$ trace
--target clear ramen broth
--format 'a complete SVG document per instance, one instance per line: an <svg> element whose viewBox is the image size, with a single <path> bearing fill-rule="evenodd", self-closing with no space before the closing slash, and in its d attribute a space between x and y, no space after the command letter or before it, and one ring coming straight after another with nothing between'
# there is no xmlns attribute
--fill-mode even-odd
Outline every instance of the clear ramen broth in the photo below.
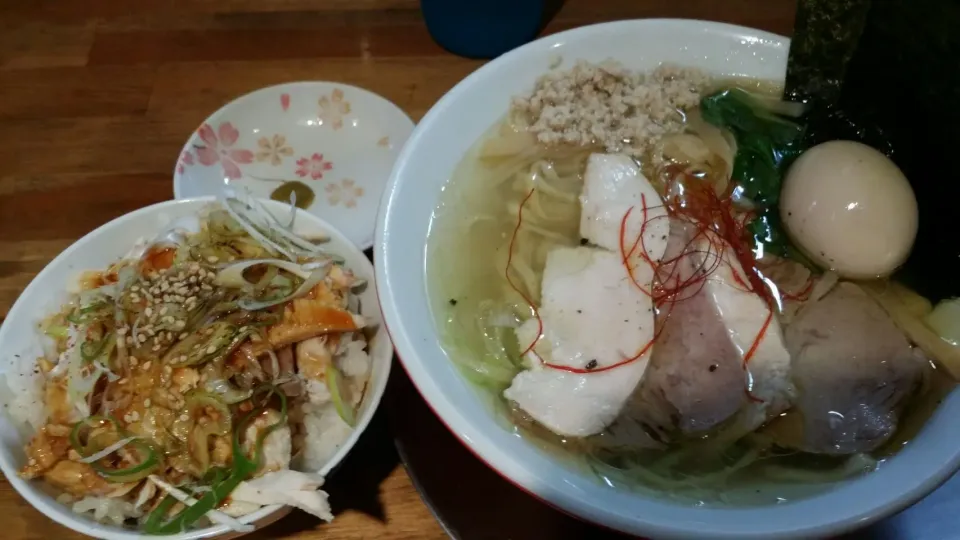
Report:
<svg viewBox="0 0 960 540"><path fill-rule="evenodd" d="M718 236L714 268L739 264L745 269L744 281L781 284L780 290L750 290L769 304L776 336L789 327L797 313L820 300L810 300L810 293L828 295L847 280L811 263L803 249L787 241L771 242L783 234L777 216L766 214L735 155L751 144L742 132L713 125L704 118L713 113L695 105L672 109L679 121L663 120L661 133L622 138L622 146L598 136L586 143L543 141L543 124L515 104L465 155L445 188L432 220L427 247L427 278L432 307L444 349L507 428L570 466L594 474L598 481L617 489L633 489L692 505L764 505L802 498L830 488L837 481L872 472L914 436L952 385L952 380L927 357L920 358L908 392L895 409L895 430L862 451L806 451L801 443L787 445L805 419L795 392L791 402L745 428L743 411L759 399L750 396L753 380L745 357L746 396L738 412L700 432L662 438L653 433L654 443L636 444L631 431L642 424L644 441L649 438L648 421L633 422L629 405L623 404L601 430L582 436L556 432L504 394L523 370L552 367L537 354L545 331L542 317L545 266L554 249L601 249L581 233L586 170L592 153L627 155L666 203L681 201L669 210L671 232L684 219L689 224L707 219L691 195L702 182L711 186L711 213L722 207L725 216L703 228L718 231L729 213L733 229ZM656 272L647 293L661 290L670 302L653 301L657 328L646 348L613 365L598 367L595 359L581 369L560 366L578 377L598 376L637 361L648 362L645 377L649 377L662 333L676 306L698 294L711 274L701 268L702 278L671 289ZM793 122L802 122L779 100L780 88L766 81L738 80L697 82L697 101L737 88L750 90L751 102ZM791 294L788 287L774 277L782 260L811 274L800 293ZM869 291L925 302L900 286L891 290L886 279L861 285ZM523 338L525 322L540 321L533 344ZM636 205L620 222L621 247L629 213L642 210ZM770 229L745 225L753 219L762 225L769 216ZM751 351L766 338L762 330L755 335ZM686 79L653 78L665 86ZM645 113L655 123L657 110ZM616 254L626 262L626 251Z"/></svg>

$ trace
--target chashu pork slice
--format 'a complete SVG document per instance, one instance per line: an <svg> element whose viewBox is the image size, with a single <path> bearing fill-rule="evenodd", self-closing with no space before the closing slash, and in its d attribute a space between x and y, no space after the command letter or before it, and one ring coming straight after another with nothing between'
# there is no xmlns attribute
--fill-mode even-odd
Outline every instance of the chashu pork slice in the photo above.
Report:
<svg viewBox="0 0 960 540"><path fill-rule="evenodd" d="M749 290L747 277L729 246L718 260L718 241L708 242L691 222L673 220L665 257L668 262L658 268L657 279L664 291L675 292L674 301L665 302L658 310L658 324L662 325L646 374L630 401L623 418L613 430L620 433L647 434L662 443L705 433L734 418L740 430L750 431L788 407L792 391L788 376L790 361L778 322L763 298ZM630 429L637 422L647 429Z"/></svg>
<svg viewBox="0 0 960 540"><path fill-rule="evenodd" d="M896 432L900 415L908 401L921 386L930 369L929 362L918 348L914 348L880 305L856 284L842 281L820 299L812 299L803 306L786 330L786 342L794 357L793 376L799 391L794 416L795 430L777 429L773 434L780 445L817 453L839 455L876 450Z"/></svg>
<svg viewBox="0 0 960 540"><path fill-rule="evenodd" d="M640 380L650 355L649 349L638 359L610 370L591 373L575 373L542 365L542 360L555 365L583 369L601 369L634 357L653 339L654 323L652 300L638 286L649 292L654 271L636 252L629 258L633 276L629 275L621 254L620 227L626 215L625 253L629 251L644 224L642 198L647 202L647 227L644 231L646 255L654 261L662 257L666 244L666 213L660 197L629 157L617 155L595 154L589 158L582 196L581 236L599 247L559 248L548 255L543 277L540 312L543 336L526 358L531 368L518 374L504 395L542 425L560 435L582 437L600 433L615 419ZM525 350L537 337L539 322L531 318L516 331L521 348Z"/></svg>

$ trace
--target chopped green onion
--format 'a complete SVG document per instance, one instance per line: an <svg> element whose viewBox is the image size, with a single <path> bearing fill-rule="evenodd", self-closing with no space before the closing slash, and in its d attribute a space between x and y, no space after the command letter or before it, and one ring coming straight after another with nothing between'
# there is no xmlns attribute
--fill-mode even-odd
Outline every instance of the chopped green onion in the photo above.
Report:
<svg viewBox="0 0 960 540"><path fill-rule="evenodd" d="M126 483L138 481L144 478L153 472L159 464L159 460L155 451L148 445L140 439L135 439L129 444L147 455L139 464L123 469L109 469L97 463L91 463L92 467L102 476L108 481L118 483Z"/></svg>
<svg viewBox="0 0 960 540"><path fill-rule="evenodd" d="M229 434L231 427L231 420L230 411L226 404L215 395L199 390L194 390L185 397L185 404L178 414L178 418L171 427L171 432L180 440L188 441L191 455L199 466L198 475L204 474L209 468L210 463L209 446L209 437ZM215 409L216 417L206 424L198 422L198 418L206 415L206 408Z"/></svg>
<svg viewBox="0 0 960 540"><path fill-rule="evenodd" d="M174 496L168 494L160 503L149 515L143 525L145 531L149 534L164 534L159 532L160 527L168 512L175 506L178 501Z"/></svg>
<svg viewBox="0 0 960 540"><path fill-rule="evenodd" d="M206 382L204 386L206 390L220 397L226 404L231 405L244 401L250 398L252 394L252 390L242 390L236 387L227 380L223 375L221 367L218 362L207 363L203 370L203 374L206 375Z"/></svg>
<svg viewBox="0 0 960 540"><path fill-rule="evenodd" d="M229 355L243 340L247 334L241 333L235 325L224 321L218 321L206 327L199 329L189 336L180 341L167 352L163 360L165 364L175 367L179 367L203 364Z"/></svg>
<svg viewBox="0 0 960 540"><path fill-rule="evenodd" d="M90 463L97 472L108 481L118 483L125 483L137 481L149 475L159 464L159 460L155 451L148 445L137 437L128 443L147 456L138 464L124 469L110 469L96 462ZM83 428L94 428L101 427L105 424L112 425L120 437L125 436L116 421L112 418L100 416L91 416L75 424L69 436L69 441L73 449L84 457L92 456L104 448L97 448L97 444L89 440L85 445L82 440Z"/></svg>
<svg viewBox="0 0 960 540"><path fill-rule="evenodd" d="M100 311L109 305L105 302L99 301L82 308L78 308L66 316L66 318L69 322L80 325L84 325L97 318Z"/></svg>
<svg viewBox="0 0 960 540"><path fill-rule="evenodd" d="M152 513L145 527L147 534L174 534L182 532L211 510L220 505L240 483L254 474L259 468L262 457L262 449L265 438L274 430L286 424L287 420L287 405L285 395L274 386L264 385L255 389L251 400L263 399L239 423L233 434L233 463L229 476L215 484L196 503L183 510L165 523L161 522L168 508L156 520ZM252 460L246 456L240 442L240 436L257 416L263 412L274 395L280 400L280 419L275 423L263 429L257 439Z"/></svg>
<svg viewBox="0 0 960 540"><path fill-rule="evenodd" d="M76 423L72 429L68 439L72 448L82 456L90 455L98 450L83 444L81 440L81 433L84 428L92 428L103 427L104 424L110 424L117 428L116 420L101 416L91 416Z"/></svg>
<svg viewBox="0 0 960 540"><path fill-rule="evenodd" d="M57 325L51 325L44 329L44 333L48 336L55 339L65 339L69 337L69 329L67 326Z"/></svg>
<svg viewBox="0 0 960 540"><path fill-rule="evenodd" d="M108 343L111 341L111 337L105 337L101 339L93 341L84 341L80 346L81 357L87 364L100 357L107 348Z"/></svg>
<svg viewBox="0 0 960 540"><path fill-rule="evenodd" d="M327 365L325 376L327 385L335 408L338 414L345 423L351 427L355 427L356 415L354 408L346 400L341 390L342 382L340 372L332 362Z"/></svg>

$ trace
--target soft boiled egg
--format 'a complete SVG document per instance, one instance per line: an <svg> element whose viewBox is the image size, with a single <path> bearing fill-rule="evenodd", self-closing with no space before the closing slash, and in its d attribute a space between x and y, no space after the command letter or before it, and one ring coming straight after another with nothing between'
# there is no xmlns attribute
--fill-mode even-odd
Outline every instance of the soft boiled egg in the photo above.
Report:
<svg viewBox="0 0 960 540"><path fill-rule="evenodd" d="M915 195L906 177L892 161L880 152L861 143L850 141L830 141L813 147L801 155L788 170L780 198L780 212L786 230L793 243L820 266L848 278L873 278L889 275L905 261L911 251L918 228L918 210Z"/></svg>

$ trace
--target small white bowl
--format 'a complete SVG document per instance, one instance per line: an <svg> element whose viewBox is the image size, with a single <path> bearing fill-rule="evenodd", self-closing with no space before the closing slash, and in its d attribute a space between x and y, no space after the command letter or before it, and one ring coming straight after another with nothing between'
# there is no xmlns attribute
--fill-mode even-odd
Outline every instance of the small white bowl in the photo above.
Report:
<svg viewBox="0 0 960 540"><path fill-rule="evenodd" d="M590 26L545 37L502 56L480 68L444 96L421 121L400 156L384 195L377 231L376 281L384 318L406 370L425 399L453 433L492 468L525 491L569 513L624 532L659 538L678 538L743 540L753 539L813 538L848 531L900 510L933 490L960 466L960 393L954 391L941 405L916 438L876 472L813 497L781 505L728 509L685 506L602 485L594 478L567 466L503 427L441 347L428 300L425 273L425 247L432 214L447 181L467 150L507 111L512 96L530 92L536 79L561 58L565 67L577 60L602 61L612 57L632 69L651 70L663 61L698 67L720 75L738 75L778 80L784 77L789 41L783 37L748 28L690 20L634 20Z"/></svg>
<svg viewBox="0 0 960 540"><path fill-rule="evenodd" d="M0 373L8 373L20 362L32 366L41 352L38 324L47 315L57 312L68 296L67 288L83 270L101 270L124 255L139 238L153 238L178 217L194 215L214 197L162 202L124 215L87 234L59 255L38 274L17 300L0 329ZM27 442L12 425L6 415L0 415L0 470L21 495L46 516L69 528L92 537L110 540L134 540L146 536L131 530L99 524L88 518L74 513L66 506L57 502L39 481L25 481L16 474L26 460L23 448ZM328 475L349 452L368 425L383 395L389 376L393 350L388 334L380 328L370 342L371 376L354 431L319 474ZM325 233L331 237L330 250L344 257L345 265L361 277L372 282L374 271L367 257L341 233L324 221L300 210L296 221L297 232L309 234ZM244 517L240 521L262 527L280 518L289 510L274 504ZM164 537L173 540L188 540L213 537L233 533L228 527L219 525ZM374 289L369 285L360 295L362 314L381 324ZM288 206L272 201L264 201L272 212L287 212Z"/></svg>
<svg viewBox="0 0 960 540"><path fill-rule="evenodd" d="M174 194L177 199L220 194L224 185L240 185L247 188L256 196L266 198L285 181L299 181L314 193L314 198L307 210L332 224L361 249L372 247L379 200L397 156L415 126L409 117L393 103L378 95L350 85L331 82L295 82L264 88L242 96L227 104L207 118L184 145L174 170Z"/></svg>

